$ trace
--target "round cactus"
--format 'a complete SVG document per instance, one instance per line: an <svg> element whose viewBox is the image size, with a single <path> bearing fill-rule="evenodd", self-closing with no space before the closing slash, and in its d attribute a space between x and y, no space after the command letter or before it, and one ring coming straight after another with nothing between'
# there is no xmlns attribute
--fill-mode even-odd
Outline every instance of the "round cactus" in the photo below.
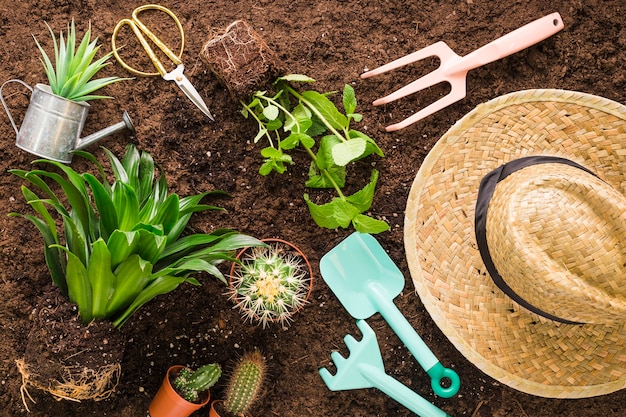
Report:
<svg viewBox="0 0 626 417"><path fill-rule="evenodd" d="M304 256L295 248L283 241L273 241L266 247L254 247L244 251L239 263L234 265L231 273L230 288L230 297L242 312L245 319L258 322L265 327L269 322L277 321L284 325L288 324L292 317L293 313L300 309L307 301L311 284L311 276L309 264Z"/></svg>

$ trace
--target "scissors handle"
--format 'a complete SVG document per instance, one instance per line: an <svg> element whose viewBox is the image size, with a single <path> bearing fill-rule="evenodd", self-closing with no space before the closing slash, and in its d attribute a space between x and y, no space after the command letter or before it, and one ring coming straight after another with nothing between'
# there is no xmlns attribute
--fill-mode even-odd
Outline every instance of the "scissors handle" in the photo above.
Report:
<svg viewBox="0 0 626 417"><path fill-rule="evenodd" d="M159 75L164 76L167 71L156 55L144 36L144 34L177 66L183 63L180 58L183 52L185 41L183 28L181 23L175 14L170 10L162 6L153 4L141 6L135 9L132 14L132 19L123 19L118 22L114 29L112 37L112 50L113 54L117 60L125 69L134 74L141 76L155 76ZM179 54L177 55L168 47L151 31L138 19L138 14L145 10L160 10L167 14L173 19L177 26L181 39L181 45ZM125 25L130 26L146 53L157 70L157 72L146 72L140 71L132 67L123 61L119 54L116 44L118 32Z"/></svg>

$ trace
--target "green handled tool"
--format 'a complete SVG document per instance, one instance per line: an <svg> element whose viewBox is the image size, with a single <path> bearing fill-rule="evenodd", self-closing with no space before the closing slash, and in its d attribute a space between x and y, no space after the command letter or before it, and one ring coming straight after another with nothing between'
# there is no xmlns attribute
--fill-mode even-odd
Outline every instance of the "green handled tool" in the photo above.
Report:
<svg viewBox="0 0 626 417"><path fill-rule="evenodd" d="M387 322L430 377L433 391L438 395L446 399L455 395L460 387L460 378L454 370L443 366L395 305L392 300L401 293L405 282L403 274L372 235L354 232L323 256L319 263L322 277L351 316L357 319L366 319L378 312ZM449 386L441 385L447 378Z"/></svg>
<svg viewBox="0 0 626 417"><path fill-rule="evenodd" d="M318 371L328 388L334 391L367 388L377 388L415 413L422 417L450 417L449 415L392 377L385 373L383 361L374 331L364 320L357 320L357 325L362 334L362 340L358 341L350 335L345 336L344 341L350 352L349 356L345 359L338 351L332 352L331 357L337 370L335 375L331 374L325 367Z"/></svg>

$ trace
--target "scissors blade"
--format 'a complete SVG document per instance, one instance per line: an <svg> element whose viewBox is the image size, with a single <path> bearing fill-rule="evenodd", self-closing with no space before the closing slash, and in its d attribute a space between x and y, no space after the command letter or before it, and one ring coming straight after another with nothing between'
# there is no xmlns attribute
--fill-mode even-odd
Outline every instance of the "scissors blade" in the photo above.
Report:
<svg viewBox="0 0 626 417"><path fill-rule="evenodd" d="M184 69L184 64L179 64L176 69L164 75L163 78L169 81L175 81L178 86L187 96L210 120L214 121L214 118L198 92L195 88L183 73Z"/></svg>

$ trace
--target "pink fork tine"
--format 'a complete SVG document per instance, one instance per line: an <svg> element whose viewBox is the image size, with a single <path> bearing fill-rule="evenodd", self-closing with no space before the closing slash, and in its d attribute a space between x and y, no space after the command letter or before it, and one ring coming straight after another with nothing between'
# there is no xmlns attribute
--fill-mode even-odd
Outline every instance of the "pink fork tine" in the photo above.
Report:
<svg viewBox="0 0 626 417"><path fill-rule="evenodd" d="M386 131L389 132L400 130L444 108L462 99L466 96L465 79L462 79L455 83L452 83L452 90L447 95L436 101L400 122L386 127ZM458 84L462 82L462 86Z"/></svg>
<svg viewBox="0 0 626 417"><path fill-rule="evenodd" d="M441 67L436 70L427 74L390 94L374 101L372 105L376 106L386 104L417 92L442 82L447 81L444 77L444 68Z"/></svg>
<svg viewBox="0 0 626 417"><path fill-rule="evenodd" d="M439 42L360 75L363 79L395 69L430 56L436 56L440 58L441 64L439 68L389 95L377 100L372 104L377 105L385 104L429 87L441 82L448 82L451 86L451 92L447 95L399 123L386 127L387 132L401 129L426 117L464 98L466 94L466 76L468 71L519 51L535 44L549 37L562 29L564 25L559 14L555 12L525 25L497 39L465 56L461 57L455 53L443 42Z"/></svg>
<svg viewBox="0 0 626 417"><path fill-rule="evenodd" d="M390 71L431 56L436 56L440 58L442 64L446 60L458 55L444 42L440 41L436 43L409 54L377 68L363 73L360 77L364 79Z"/></svg>

